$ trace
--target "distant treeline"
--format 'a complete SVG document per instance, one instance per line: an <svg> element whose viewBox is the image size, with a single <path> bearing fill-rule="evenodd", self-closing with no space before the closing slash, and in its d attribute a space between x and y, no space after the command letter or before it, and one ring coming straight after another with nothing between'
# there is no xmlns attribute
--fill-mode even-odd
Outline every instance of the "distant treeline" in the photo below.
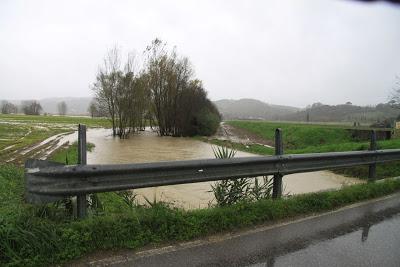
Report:
<svg viewBox="0 0 400 267"><path fill-rule="evenodd" d="M199 79L194 78L194 72L188 58L178 56L175 49L168 50L165 43L156 38L145 50L143 63L139 61L133 54L129 54L127 60L122 64L119 50L115 48L109 51L104 60L104 64L99 69L93 88L95 95L96 102L91 104L90 111L94 113L103 109L112 122L113 136L117 135L121 138L126 138L129 134L142 129L147 125L156 126L159 135L183 136L204 135L212 135L218 127L221 117L216 107L207 97L207 93Z"/></svg>
<svg viewBox="0 0 400 267"><path fill-rule="evenodd" d="M4 100L0 102L0 110L1 114L12 114L23 113L26 115L39 115L42 113L43 109L41 103L35 100L27 100L21 101L21 105L17 105L6 100ZM66 115L67 113L67 105L64 101L60 101L62 102L57 103L58 114L61 115Z"/></svg>
<svg viewBox="0 0 400 267"><path fill-rule="evenodd" d="M383 104L379 104L375 106L361 106L353 105L349 101L345 104L335 105L327 105L320 103L315 103L305 109L292 114L287 115L282 119L294 121L304 121L335 122L346 122L373 123L378 121L391 120L398 118L400 113L400 110L389 103Z"/></svg>
<svg viewBox="0 0 400 267"><path fill-rule="evenodd" d="M32 100L22 101L20 106L14 104L8 101L4 100L0 102L0 109L2 114L15 114L19 112L21 112L27 115L40 115L42 108L39 102L35 100Z"/></svg>
<svg viewBox="0 0 400 267"><path fill-rule="evenodd" d="M346 122L368 124L387 121L392 121L397 118L400 119L400 105L394 105L390 103L379 104L375 106L361 106L353 105L350 101L344 104L332 105L328 105L320 103L315 103L302 109L286 106L271 105L254 99L249 99L231 100L223 99L215 102L224 119L228 120L237 119L254 119L276 121L289 121L312 122Z"/></svg>

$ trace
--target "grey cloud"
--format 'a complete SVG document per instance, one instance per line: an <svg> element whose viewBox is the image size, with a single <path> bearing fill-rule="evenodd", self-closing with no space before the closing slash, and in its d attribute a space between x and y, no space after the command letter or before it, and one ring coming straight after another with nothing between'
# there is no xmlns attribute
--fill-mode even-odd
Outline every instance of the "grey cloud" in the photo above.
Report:
<svg viewBox="0 0 400 267"><path fill-rule="evenodd" d="M202 79L213 100L224 98L255 98L271 103L302 106L318 101L330 104L343 103L347 101L364 105L386 101L396 74L400 75L400 28L400 7L383 3L365 4L354 1L327 0L321 1L301 0L277 1L23 1L0 1L0 99L16 99L64 96L87 96L91 94L89 86L94 80L96 70L107 50L117 43L126 53L134 49L140 54L154 37L158 37L177 47L179 53L188 56L194 65L198 78Z"/></svg>

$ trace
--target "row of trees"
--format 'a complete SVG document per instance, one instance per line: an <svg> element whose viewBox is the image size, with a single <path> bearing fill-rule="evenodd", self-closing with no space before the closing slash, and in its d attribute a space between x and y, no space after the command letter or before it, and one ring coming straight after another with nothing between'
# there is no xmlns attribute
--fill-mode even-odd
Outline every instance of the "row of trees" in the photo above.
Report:
<svg viewBox="0 0 400 267"><path fill-rule="evenodd" d="M168 50L165 43L156 38L144 52L144 61L141 68L136 56L130 54L124 64L122 64L119 50L115 48L109 51L96 77L96 81L93 86L96 97L97 107L106 111L112 123L113 134L125 139L130 133L143 129L147 123L151 126L157 124L158 133L162 136L169 135L176 136L211 135L216 131L221 118L219 112L209 99L201 81L194 77L194 72L188 58L178 56L175 49ZM92 108L95 110L95 103Z"/></svg>
<svg viewBox="0 0 400 267"><path fill-rule="evenodd" d="M17 111L20 111L27 115L40 115L43 109L41 105L38 101L34 100L22 101L20 108L16 105L8 101L3 100L0 107L2 115L3 114L14 114L19 112ZM61 115L66 115L67 111L67 107L66 103L63 101L57 104L58 113Z"/></svg>
<svg viewBox="0 0 400 267"><path fill-rule="evenodd" d="M20 111L27 115L39 115L42 110L41 104L34 100L30 101L22 101L20 108L16 105L10 102L6 101L2 101L1 106L1 113L4 114L14 114L19 112L17 111Z"/></svg>
<svg viewBox="0 0 400 267"><path fill-rule="evenodd" d="M1 106L1 113L4 114L8 114L17 113L18 111L18 107L10 102L6 101L2 101Z"/></svg>

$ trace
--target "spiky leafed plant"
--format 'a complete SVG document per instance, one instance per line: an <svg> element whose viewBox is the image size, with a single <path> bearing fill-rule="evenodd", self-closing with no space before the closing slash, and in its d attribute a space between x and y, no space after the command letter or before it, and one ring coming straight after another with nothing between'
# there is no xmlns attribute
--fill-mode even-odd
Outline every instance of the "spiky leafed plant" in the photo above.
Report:
<svg viewBox="0 0 400 267"><path fill-rule="evenodd" d="M273 183L273 178L269 178L268 176L263 176L262 178L262 182L259 181L259 178L255 178L254 184L251 189L250 192L251 197L255 200L259 200L263 199L270 198L272 197Z"/></svg>
<svg viewBox="0 0 400 267"><path fill-rule="evenodd" d="M248 200L248 201L261 199L270 198L272 194L272 180L265 176L264 175L262 183L259 180L259 178L253 178L254 182L253 184L251 178L227 179L223 179L214 183L211 187L212 188L211 192L213 192L217 205L222 206L233 204L242 201ZM215 157L219 159L227 159L232 158L236 155L236 151L232 149L225 147L213 147L213 152Z"/></svg>
<svg viewBox="0 0 400 267"><path fill-rule="evenodd" d="M211 185L213 193L217 203L217 205L222 206L233 204L239 201L246 200L248 197L249 181L247 178L231 179L223 179L223 180L215 182L213 185ZM227 159L235 157L236 151L232 149L228 149L227 147L213 147L214 156L219 159Z"/></svg>

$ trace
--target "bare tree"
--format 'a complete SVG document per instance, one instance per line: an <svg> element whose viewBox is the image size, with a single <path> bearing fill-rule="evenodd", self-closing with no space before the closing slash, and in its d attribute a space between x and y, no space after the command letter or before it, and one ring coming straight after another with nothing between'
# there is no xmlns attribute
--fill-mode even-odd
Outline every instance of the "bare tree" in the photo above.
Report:
<svg viewBox="0 0 400 267"><path fill-rule="evenodd" d="M221 118L216 108L208 98L200 80L193 78L194 72L188 58L178 56L175 49L167 50L166 44L156 38L145 51L146 58L143 69L138 67L137 58L131 53L122 67L119 49L115 48L109 51L102 65L99 69L93 88L96 95L96 105L105 108L112 123L113 135L122 138L127 138L130 134L143 129L147 120L150 124L157 123L159 136L168 135L176 136L200 134L212 134L217 128ZM95 104L89 106L89 112L93 115L95 111Z"/></svg>
<svg viewBox="0 0 400 267"><path fill-rule="evenodd" d="M33 101L23 101L22 105L22 109L24 113L24 114L29 115L40 115L41 110L42 112L42 108L40 104L40 103L35 100L31 100Z"/></svg>
<svg viewBox="0 0 400 267"><path fill-rule="evenodd" d="M120 53L117 47L115 47L109 51L107 55L104 59L103 65L99 68L98 73L96 77L96 81L93 86L94 91L96 96L96 99L100 106L106 107L108 114L112 124L113 136L117 135L116 106L116 94L118 83L118 79L120 67Z"/></svg>
<svg viewBox="0 0 400 267"><path fill-rule="evenodd" d="M89 105L88 110L89 113L92 118L95 117L97 117L98 112L99 114L98 107L96 101L94 101L92 100Z"/></svg>
<svg viewBox="0 0 400 267"><path fill-rule="evenodd" d="M17 113L18 111L18 110L17 106L13 104L10 102L3 100L1 104L1 112L2 114L6 114Z"/></svg>
<svg viewBox="0 0 400 267"><path fill-rule="evenodd" d="M400 108L400 76L396 76L396 78L394 86L391 94L389 103L394 107L396 108Z"/></svg>
<svg viewBox="0 0 400 267"><path fill-rule="evenodd" d="M97 105L106 107L107 113L112 123L113 131L113 136L117 135L121 138L127 138L129 134L143 127L143 118L146 108L146 102L145 98L148 94L145 93L146 88L144 85L144 76L137 66L135 54L129 54L127 59L122 68L121 67L120 51L115 48L109 51L103 65L99 70L96 83L92 86L96 94Z"/></svg>
<svg viewBox="0 0 400 267"><path fill-rule="evenodd" d="M57 107L59 115L66 115L67 111L67 103L66 105L65 101L61 101L63 102L59 102L57 105Z"/></svg>
<svg viewBox="0 0 400 267"><path fill-rule="evenodd" d="M152 108L158 123L159 135L179 135L179 130L177 129L178 105L179 97L181 93L187 86L193 75L193 71L187 58L178 58L175 48L170 52L167 51L165 43L156 38L146 50L147 56L146 69L146 73L148 76L148 86L151 92Z"/></svg>

